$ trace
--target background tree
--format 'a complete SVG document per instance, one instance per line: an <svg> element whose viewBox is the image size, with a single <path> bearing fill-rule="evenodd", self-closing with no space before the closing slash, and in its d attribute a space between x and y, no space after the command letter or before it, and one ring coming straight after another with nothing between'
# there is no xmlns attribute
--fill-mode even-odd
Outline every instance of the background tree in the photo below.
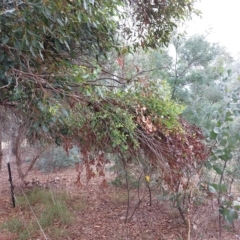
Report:
<svg viewBox="0 0 240 240"><path fill-rule="evenodd" d="M172 46L169 51L155 50L135 56L135 61L141 62L138 67L141 69L152 69L149 74L155 81L160 88L165 85L169 85L169 89L172 98L185 105L185 109L181 115L190 122L200 127L203 131L210 149L212 151L203 170L204 174L201 178L201 181L207 183L208 187L204 189L210 192L216 196L220 209L220 220L222 216L231 224L237 216L237 207L233 207L233 200L227 197L227 190L232 188L232 183L239 180L237 176L233 177L234 173L238 172L238 143L239 139L238 128L239 117L238 76L236 65L230 55L222 48L216 44L213 44L206 41L204 36L195 36L188 38L173 36ZM185 195L180 192L175 197L178 206L182 207L183 200ZM222 229L222 222L219 220L219 228ZM221 201L223 196L228 200Z"/></svg>

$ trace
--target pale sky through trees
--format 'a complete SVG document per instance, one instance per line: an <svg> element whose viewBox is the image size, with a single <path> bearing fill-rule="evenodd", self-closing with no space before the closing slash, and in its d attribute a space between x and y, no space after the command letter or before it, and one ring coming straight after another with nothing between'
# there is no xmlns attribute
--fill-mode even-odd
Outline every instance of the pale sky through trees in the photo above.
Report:
<svg viewBox="0 0 240 240"><path fill-rule="evenodd" d="M212 42L216 42L223 46L235 57L240 53L240 0L202 0L197 3L197 7L202 13L202 18L198 17L194 17L192 21L189 24L189 28L187 28L187 32L192 35L193 34L205 34L208 32L210 32L206 39Z"/></svg>

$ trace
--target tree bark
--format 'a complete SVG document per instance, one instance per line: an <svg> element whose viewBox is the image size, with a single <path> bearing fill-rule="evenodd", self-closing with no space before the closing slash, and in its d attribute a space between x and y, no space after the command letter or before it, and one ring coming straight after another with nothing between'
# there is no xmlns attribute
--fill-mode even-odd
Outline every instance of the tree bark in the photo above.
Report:
<svg viewBox="0 0 240 240"><path fill-rule="evenodd" d="M23 128L20 125L17 136L16 135L16 139L12 139L12 144L14 140L14 146L15 150L14 148L15 153L12 154L14 154L16 158L16 162L17 170L20 180L23 181L24 177L24 174L22 170L22 166L21 149L21 145L23 140L22 137Z"/></svg>
<svg viewBox="0 0 240 240"><path fill-rule="evenodd" d="M2 169L3 155L2 146L2 142L0 139L0 170ZM1 135L0 137L1 139Z"/></svg>
<svg viewBox="0 0 240 240"><path fill-rule="evenodd" d="M2 168L3 155L3 151L2 140L3 140L2 137L2 133L1 122L0 124L0 171Z"/></svg>

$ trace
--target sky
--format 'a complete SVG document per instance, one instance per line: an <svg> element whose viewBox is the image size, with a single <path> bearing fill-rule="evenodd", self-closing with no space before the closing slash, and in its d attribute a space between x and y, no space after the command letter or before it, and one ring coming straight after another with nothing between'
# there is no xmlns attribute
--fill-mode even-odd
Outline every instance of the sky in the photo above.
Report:
<svg viewBox="0 0 240 240"><path fill-rule="evenodd" d="M200 0L196 5L198 9L203 13L201 17L193 17L193 20L189 23L189 27L186 29L189 34L197 34L197 33L206 35L207 31L209 33L207 37L207 41L218 43L226 48L230 52L232 56L237 57L237 54L240 53L240 0Z"/></svg>

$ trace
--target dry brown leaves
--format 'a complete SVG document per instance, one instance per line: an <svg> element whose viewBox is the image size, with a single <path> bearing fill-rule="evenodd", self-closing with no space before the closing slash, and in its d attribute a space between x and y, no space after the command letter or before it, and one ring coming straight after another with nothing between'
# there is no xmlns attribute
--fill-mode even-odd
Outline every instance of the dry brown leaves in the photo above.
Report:
<svg viewBox="0 0 240 240"><path fill-rule="evenodd" d="M88 239L97 240L103 239L108 240L122 239L143 240L169 240L186 239L187 229L183 223L176 209L173 209L169 203L159 201L154 197L152 206L148 206L148 199L146 198L135 213L131 222L125 224L124 221L126 213L126 190L121 188L115 188L110 186L107 188L98 188L101 183L102 177L96 177L89 182L88 188L81 189L74 183L76 179L76 173L75 169L71 168L48 174L44 174L35 170L31 171L27 177L25 182L38 182L40 187L44 187L46 183L51 183L51 187L60 191L65 191L72 197L71 205L80 200L85 199L86 205L83 209L71 211L74 218L74 222L63 227L68 233L67 237L58 238L60 240L73 239L90 240ZM1 172L0 177L1 182L0 189L0 224L9 219L16 217L28 219L32 214L29 208L22 212L17 208L13 209L11 205L10 194L7 170L6 165ZM0 240L12 240L19 238L5 230L0 230ZM239 233L229 233L225 230L223 236L223 240L238 239ZM130 212L134 209L136 202L136 191L131 191L131 200ZM205 239L217 239L217 233L215 227L211 229L209 224L208 235L213 237ZM12 163L13 175L13 180L15 185L15 192L18 188L18 180L16 170ZM202 221L209 218L209 211L205 211L204 206L200 213ZM108 172L104 178L108 182L115 177ZM32 239L44 239L40 232ZM212 221L217 221L217 217L211 216ZM146 194L145 190L141 190L141 195ZM199 228L201 223L194 222ZM197 234L193 239L199 239ZM236 231L238 229L236 224Z"/></svg>

